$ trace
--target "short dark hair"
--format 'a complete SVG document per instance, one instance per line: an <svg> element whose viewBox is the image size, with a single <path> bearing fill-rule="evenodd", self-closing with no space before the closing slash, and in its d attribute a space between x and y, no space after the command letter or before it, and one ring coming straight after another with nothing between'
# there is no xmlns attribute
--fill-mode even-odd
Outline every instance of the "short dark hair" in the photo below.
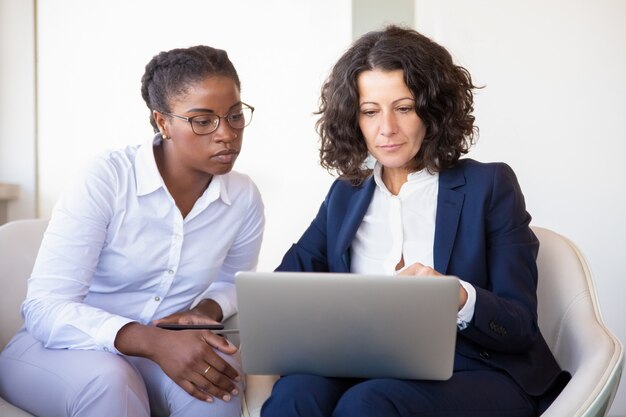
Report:
<svg viewBox="0 0 626 417"><path fill-rule="evenodd" d="M150 111L150 121L155 133L159 130L152 114L153 110L168 112L172 111L169 107L170 99L186 91L190 84L199 81L208 76L217 75L229 77L235 82L236 86L240 89L240 81L236 71L226 52L222 50L203 45L186 48L180 48L161 52L152 58L145 68L145 72L141 80L141 94Z"/></svg>
<svg viewBox="0 0 626 417"><path fill-rule="evenodd" d="M474 126L473 105L473 89L479 88L472 83L471 74L464 68L454 64L450 53L443 47L416 31L392 25L381 31L369 32L356 41L339 59L322 87L316 129L321 138L320 155L321 165L328 170L338 173L340 177L359 185L372 171L363 165L369 153L359 125L359 97L357 79L360 73L374 69L386 71L402 70L406 84L414 96L416 112L426 126L426 134L422 145L414 160L416 169L427 169L432 172L438 172L455 164L462 155L468 152L478 132L478 128Z"/></svg>

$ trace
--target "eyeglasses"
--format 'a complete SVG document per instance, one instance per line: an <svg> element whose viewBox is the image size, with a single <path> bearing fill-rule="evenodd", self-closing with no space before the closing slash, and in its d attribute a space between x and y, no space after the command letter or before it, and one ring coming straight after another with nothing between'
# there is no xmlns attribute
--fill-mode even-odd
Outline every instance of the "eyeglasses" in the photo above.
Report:
<svg viewBox="0 0 626 417"><path fill-rule="evenodd" d="M183 120L187 121L191 126L193 132L198 135L207 135L212 133L218 129L221 119L225 119L228 124L232 129L241 130L250 124L254 110L254 108L242 102L242 108L240 109L229 112L226 116L222 116L212 113L205 114L189 117L166 112L160 112L163 114Z"/></svg>

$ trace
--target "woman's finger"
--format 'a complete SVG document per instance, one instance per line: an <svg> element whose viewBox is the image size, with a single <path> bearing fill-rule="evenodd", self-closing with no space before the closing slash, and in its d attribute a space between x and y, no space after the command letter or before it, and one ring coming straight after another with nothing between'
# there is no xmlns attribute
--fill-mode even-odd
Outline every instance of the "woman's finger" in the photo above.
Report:
<svg viewBox="0 0 626 417"><path fill-rule="evenodd" d="M237 387L233 382L223 375L215 368L211 365L208 365L204 370L196 372L194 374L190 379L197 389L213 397L222 399L224 401L230 401L233 395L238 395L239 391Z"/></svg>
<svg viewBox="0 0 626 417"><path fill-rule="evenodd" d="M237 347L232 344L225 338L219 335L217 335L209 331L205 331L202 336L204 341L210 346L224 353L231 355L237 352Z"/></svg>
<svg viewBox="0 0 626 417"><path fill-rule="evenodd" d="M214 400L213 396L209 393L201 389L199 389L197 385L192 382L188 381L183 381L178 384L184 389L184 390L197 399L202 401L209 402L213 402Z"/></svg>
<svg viewBox="0 0 626 417"><path fill-rule="evenodd" d="M206 362L207 366L210 366L212 369L205 370L207 374L215 375L218 374L225 378L216 378L210 380L229 391L236 387L232 381L240 382L241 378L238 371L223 358L211 349L207 354L209 359Z"/></svg>

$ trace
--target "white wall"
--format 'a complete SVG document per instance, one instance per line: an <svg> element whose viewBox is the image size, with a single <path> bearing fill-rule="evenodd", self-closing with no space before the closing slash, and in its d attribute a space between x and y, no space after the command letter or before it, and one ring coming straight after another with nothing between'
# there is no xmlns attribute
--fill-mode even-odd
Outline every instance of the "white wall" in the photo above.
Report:
<svg viewBox="0 0 626 417"><path fill-rule="evenodd" d="M21 196L19 200L9 201L7 213L9 220L21 218L36 217L36 193L35 104L35 87L34 0L0 0L0 182L19 184L21 189Z"/></svg>
<svg viewBox="0 0 626 417"><path fill-rule="evenodd" d="M477 84L487 86L477 94L475 112L481 135L477 145L469 156L485 161L504 160L514 168L520 180L534 224L551 228L573 239L587 256L596 280L600 301L606 322L622 341L626 341L624 298L626 291L623 262L626 246L626 178L623 161L626 150L626 20L626 2L611 0L570 1L566 0L510 2L486 0L416 0L416 27L451 49L458 61L469 69ZM623 383L609 415L626 417L626 388Z"/></svg>
<svg viewBox="0 0 626 417"><path fill-rule="evenodd" d="M415 0L385 0L384 2L379 0L352 0L352 38L357 39L361 36L370 31L379 29L387 25L392 24L409 27L414 27L415 7Z"/></svg>
<svg viewBox="0 0 626 417"><path fill-rule="evenodd" d="M310 223L333 178L319 167L313 113L316 109L320 86L331 66L351 40L351 9L349 0L311 0L296 2L288 0L222 2L151 0L115 0L104 2L76 0L48 0L39 4L39 101L41 214L47 216L62 189L93 155L106 149L144 142L152 137L147 110L140 95L140 80L146 63L157 53L163 50L203 43L227 50L239 73L242 83L242 99L256 107L253 123L246 129L244 148L235 168L252 176L262 192L266 204L267 225L259 269L273 270L283 254Z"/></svg>

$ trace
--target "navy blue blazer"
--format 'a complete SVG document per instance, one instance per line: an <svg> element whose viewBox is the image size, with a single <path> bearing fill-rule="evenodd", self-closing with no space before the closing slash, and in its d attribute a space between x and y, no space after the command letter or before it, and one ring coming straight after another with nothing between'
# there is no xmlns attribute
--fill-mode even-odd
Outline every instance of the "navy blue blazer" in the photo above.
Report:
<svg viewBox="0 0 626 417"><path fill-rule="evenodd" d="M539 331L537 323L537 275L536 258L539 242L529 227L530 217L526 210L524 199L514 172L508 165L501 163L482 163L469 159L462 159L455 167L440 171L434 243L434 269L443 274L454 275L476 287L476 301L474 317L468 327L458 333L456 349L455 372L478 365L501 369L509 374L530 395L539 396L545 393L558 378L567 377L560 369ZM372 199L375 183L371 176L358 187L342 179L334 182L317 215L298 242L289 249L277 270L292 271L350 272L350 246Z"/></svg>

